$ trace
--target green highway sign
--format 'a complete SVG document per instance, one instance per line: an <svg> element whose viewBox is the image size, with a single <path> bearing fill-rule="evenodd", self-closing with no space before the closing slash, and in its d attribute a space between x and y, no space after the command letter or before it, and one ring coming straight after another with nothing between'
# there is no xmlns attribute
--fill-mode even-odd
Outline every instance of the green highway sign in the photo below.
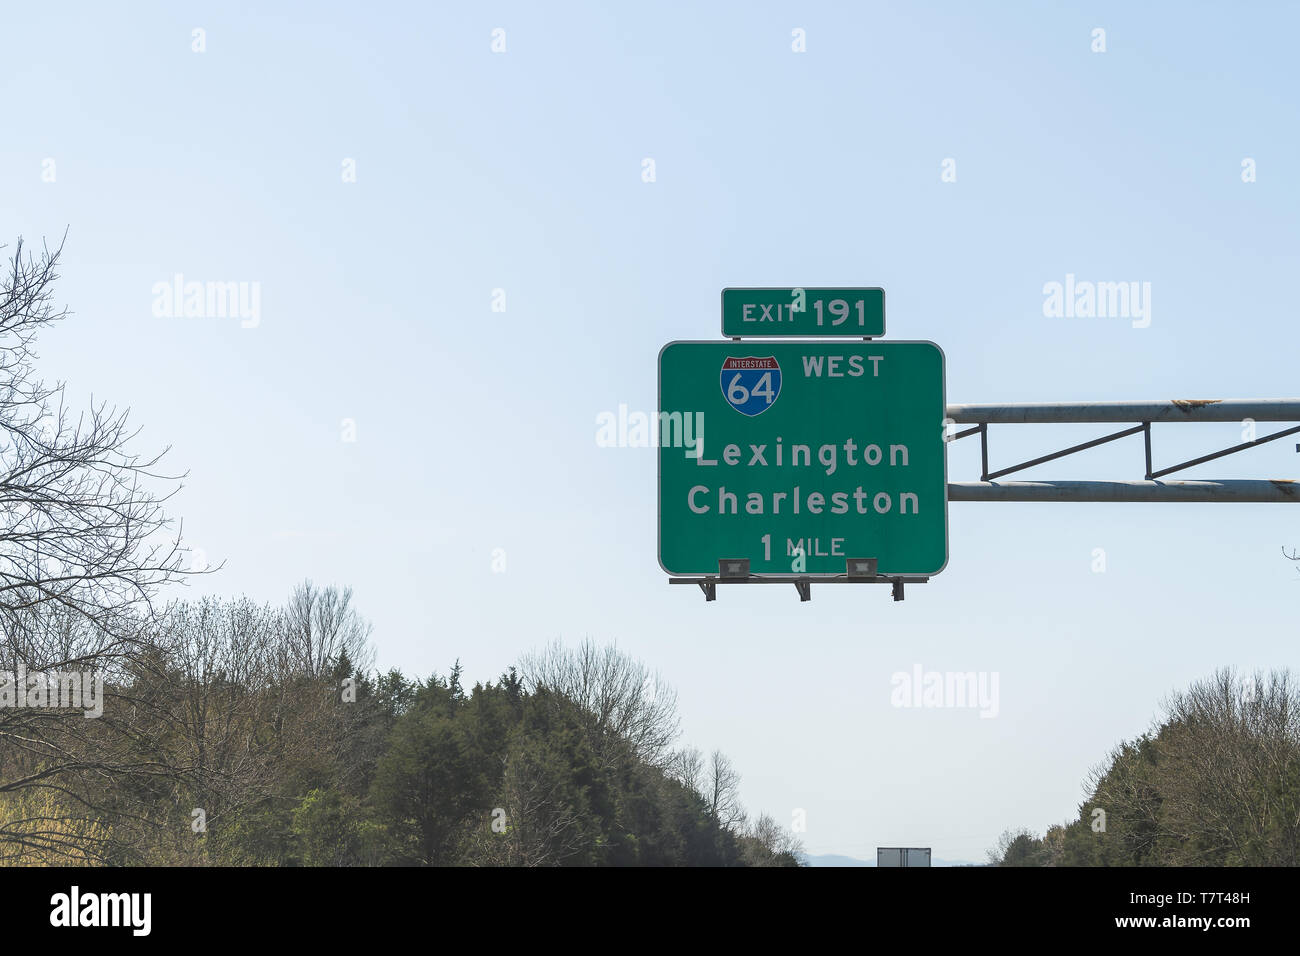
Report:
<svg viewBox="0 0 1300 956"><path fill-rule="evenodd" d="M728 342L670 342L659 354L658 482L660 566L671 575L717 575L719 560L749 559L751 574L844 576L848 559L878 559L878 575L934 575L947 564L947 506L944 355L932 342Z"/></svg>
<svg viewBox="0 0 1300 956"><path fill-rule="evenodd" d="M722 291L722 335L729 337L754 336L837 336L880 337L885 333L885 296L882 288L727 288Z"/></svg>

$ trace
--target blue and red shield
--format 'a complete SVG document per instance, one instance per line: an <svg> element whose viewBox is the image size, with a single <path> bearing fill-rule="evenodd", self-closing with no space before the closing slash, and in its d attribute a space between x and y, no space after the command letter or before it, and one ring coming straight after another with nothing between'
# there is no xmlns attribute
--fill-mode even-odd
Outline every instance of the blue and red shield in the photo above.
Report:
<svg viewBox="0 0 1300 956"><path fill-rule="evenodd" d="M775 357L727 357L721 371L720 382L723 395L729 405L744 415L752 417L762 413L775 403L781 389L781 370Z"/></svg>

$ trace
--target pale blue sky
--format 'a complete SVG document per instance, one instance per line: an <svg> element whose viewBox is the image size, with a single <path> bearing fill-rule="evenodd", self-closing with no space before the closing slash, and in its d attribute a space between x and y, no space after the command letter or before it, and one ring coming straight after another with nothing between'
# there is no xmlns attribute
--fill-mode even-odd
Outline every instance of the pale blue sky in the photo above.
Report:
<svg viewBox="0 0 1300 956"><path fill-rule="evenodd" d="M1300 544L1300 517L1277 505L951 505L948 569L895 605L884 588L822 587L802 606L791 587L725 589L711 605L693 588L669 587L656 562L654 452L596 447L599 412L654 408L657 351L667 340L716 338L723 286L883 285L891 339L932 339L946 351L949 402L1294 396L1300 154L1295 8L1284 4L654 4L69 4L7 4L0 20L0 83L7 119L0 140L0 243L70 232L59 296L77 315L42 339L42 369L84 403L92 395L132 407L146 449L172 444L171 465L192 474L177 503L189 542L228 566L202 589L279 601L300 578L351 585L375 629L381 664L424 675L461 659L473 679L491 679L527 650L554 639L616 641L678 687L687 743L728 751L742 773L745 803L784 822L805 809L808 850L871 858L877 845L932 845L936 857L978 859L1007 826L1043 827L1073 816L1086 772L1120 739L1144 730L1163 695L1219 667L1292 664L1300 578L1280 550ZM1000 673L1000 715L890 707L891 673L923 668ZM261 283L261 322L154 317L151 287L173 277ZM1042 286L1065 278L1152 283L1152 321L1044 318ZM1030 472L1048 478L1140 478L1140 438ZM993 461L1007 464L1108 430L1049 427L993 430ZM1294 442L1284 440L1186 476L1293 477L1300 470ZM1236 424L1156 429L1156 458L1169 463L1242 440ZM978 446L952 448L950 478L978 478ZM506 549L507 573L491 573L492 549ZM357 420L357 442L339 440L343 418ZM192 28L206 29L206 53L191 52ZM1257 161L1258 182L1241 182L1244 157ZM1106 29L1106 53L1090 52L1094 27ZM791 52L792 29L806 30L807 53ZM343 159L356 159L357 183L341 182ZM492 289L506 290L506 312L490 311ZM1093 548L1105 548L1107 572L1092 573ZM655 159L657 182L641 181L643 158ZM939 181L947 157L956 160L957 182ZM496 27L506 30L506 53L489 49Z"/></svg>

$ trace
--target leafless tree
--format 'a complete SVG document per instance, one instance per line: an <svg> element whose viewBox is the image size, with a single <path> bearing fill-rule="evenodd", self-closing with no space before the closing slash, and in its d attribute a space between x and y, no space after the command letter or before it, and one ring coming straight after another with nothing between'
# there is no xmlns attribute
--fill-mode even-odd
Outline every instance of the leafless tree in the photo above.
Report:
<svg viewBox="0 0 1300 956"><path fill-rule="evenodd" d="M729 758L719 750L714 749L710 757L706 773L706 789L704 795L709 811L720 827L730 829L744 822L746 814L741 804L739 790L740 776Z"/></svg>
<svg viewBox="0 0 1300 956"><path fill-rule="evenodd" d="M0 620L10 657L48 668L73 661L45 660L39 640L45 628L38 612L55 605L95 624L89 631L103 645L75 648L79 662L114 656L133 640L140 615L150 613L159 588L182 573L181 541L163 507L178 487L179 477L159 472L160 455L144 458L129 450L138 434L128 423L128 413L99 402L80 415L68 409L62 384L48 385L36 376L34 344L38 332L69 315L54 308L53 291L62 244L33 258L18 241L0 292Z"/></svg>
<svg viewBox="0 0 1300 956"><path fill-rule="evenodd" d="M665 769L669 776L691 792L697 794L702 794L703 788L702 784L704 764L702 755L698 748L690 747L674 751L667 760Z"/></svg>
<svg viewBox="0 0 1300 956"><path fill-rule="evenodd" d="M166 622L167 667L159 681L137 696L137 707L155 710L170 742L169 758L185 778L185 791L193 805L204 807L209 823L219 822L219 815L233 802L254 802L265 797L274 772L274 759L284 757L270 745L259 740L258 729L271 725L277 696L274 652L281 614L246 599L224 601L208 598L174 607Z"/></svg>
<svg viewBox="0 0 1300 956"><path fill-rule="evenodd" d="M1294 783L1300 776L1300 695L1289 671L1238 675L1224 669L1166 700L1167 728L1160 740L1165 801L1160 818L1171 845L1198 846L1208 861L1229 859L1237 864L1288 866L1300 864L1300 794Z"/></svg>
<svg viewBox="0 0 1300 956"><path fill-rule="evenodd" d="M782 827L768 814L762 814L751 824L746 826L741 838L742 856L747 866L782 866L799 865L806 851L802 842L792 831Z"/></svg>
<svg viewBox="0 0 1300 956"><path fill-rule="evenodd" d="M1091 780L1092 800L1108 810L1109 833L1124 845L1129 855L1154 865L1297 865L1300 861L1300 793L1294 783L1300 776L1300 697L1294 680L1286 670L1240 675L1223 668L1209 678L1167 698L1157 727L1137 741L1116 747L1106 764L1094 769Z"/></svg>
<svg viewBox="0 0 1300 956"><path fill-rule="evenodd" d="M163 610L156 603L164 586L184 575L180 532L163 509L181 479L160 471L162 454L142 457L131 450L139 434L128 422L128 413L91 400L88 410L77 414L68 405L63 384L46 384L35 371L37 333L69 316L53 304L62 244L33 256L20 239L0 276L0 673L65 671L98 672L114 691L138 662L150 656L153 627ZM84 780L113 781L133 772L143 779L170 771L141 754L135 713L107 699L102 720L46 709L0 707L0 793L42 807L50 794L85 803ZM83 830L65 823L42 828L30 819L7 831L0 825L0 839L30 840Z"/></svg>
<svg viewBox="0 0 1300 956"><path fill-rule="evenodd" d="M525 746L515 750L507 765L502 786L506 826L501 841L507 849L505 863L512 866L535 867L562 865L589 848L581 812L561 796L563 781L545 769Z"/></svg>
<svg viewBox="0 0 1300 956"><path fill-rule="evenodd" d="M293 671L315 677L338 664L345 656L355 670L368 670L373 663L374 657L370 642L371 626L360 617L352 606L352 592L350 588L340 589L332 586L320 588L307 581L293 589L286 614L285 664Z"/></svg>
<svg viewBox="0 0 1300 956"><path fill-rule="evenodd" d="M577 705L591 720L598 744L619 741L627 746L635 758L657 767L663 767L670 757L670 746L679 734L680 723L676 708L676 692L655 673L614 646L598 648L591 641L586 641L571 651L557 641L540 653L529 654L523 659L521 668L526 685L532 691L544 687L560 694ZM601 752L608 753L609 747L601 747Z"/></svg>

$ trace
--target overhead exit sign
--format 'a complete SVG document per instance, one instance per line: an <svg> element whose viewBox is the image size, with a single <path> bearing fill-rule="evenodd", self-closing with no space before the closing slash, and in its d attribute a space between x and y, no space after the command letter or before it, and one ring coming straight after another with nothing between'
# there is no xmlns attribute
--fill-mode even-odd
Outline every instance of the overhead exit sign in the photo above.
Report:
<svg viewBox="0 0 1300 956"><path fill-rule="evenodd" d="M669 575L718 574L720 560L748 560L750 574L842 576L850 559L876 559L879 575L934 575L947 563L947 493L944 433L944 354L931 342L670 342L659 355L659 562Z"/></svg>
<svg viewBox="0 0 1300 956"><path fill-rule="evenodd" d="M722 291L722 335L729 337L762 336L837 336L880 337L885 333L885 291L880 288L727 288Z"/></svg>

